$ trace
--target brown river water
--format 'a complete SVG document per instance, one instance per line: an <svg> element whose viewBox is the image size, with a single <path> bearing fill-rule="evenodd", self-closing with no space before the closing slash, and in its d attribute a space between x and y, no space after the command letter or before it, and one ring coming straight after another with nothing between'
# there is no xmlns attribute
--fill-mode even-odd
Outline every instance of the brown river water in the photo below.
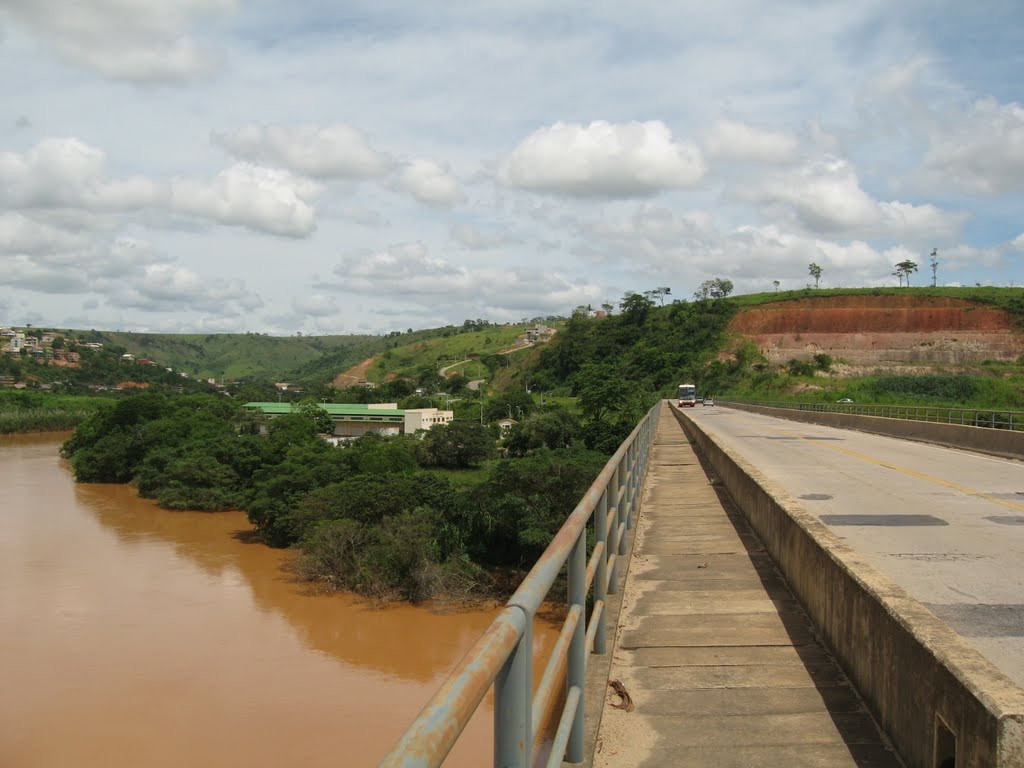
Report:
<svg viewBox="0 0 1024 768"><path fill-rule="evenodd" d="M64 434L0 436L0 764L1 768L209 766L373 766L388 751L448 673L484 630L498 610L446 612L405 605L378 608L347 595L318 595L292 578L286 567L289 554L251 541L244 513L186 513L162 510L124 485L75 485L69 466L57 456ZM446 765L480 766L491 762L491 710L489 705L473 719ZM550 648L555 631L538 625L534 643Z"/></svg>

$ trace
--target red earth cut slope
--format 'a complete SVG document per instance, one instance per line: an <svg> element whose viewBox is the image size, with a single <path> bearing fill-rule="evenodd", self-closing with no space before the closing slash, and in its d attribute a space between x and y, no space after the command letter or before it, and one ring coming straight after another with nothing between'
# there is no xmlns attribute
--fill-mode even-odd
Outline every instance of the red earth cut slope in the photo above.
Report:
<svg viewBox="0 0 1024 768"><path fill-rule="evenodd" d="M891 296L854 295L822 297L772 303L741 311L730 324L730 332L753 339L768 359L775 362L809 358L821 352L854 363L921 362L954 364L980 362L984 360L1014 360L1024 354L1024 335L1014 327L1012 318L1001 309L954 298L918 296Z"/></svg>

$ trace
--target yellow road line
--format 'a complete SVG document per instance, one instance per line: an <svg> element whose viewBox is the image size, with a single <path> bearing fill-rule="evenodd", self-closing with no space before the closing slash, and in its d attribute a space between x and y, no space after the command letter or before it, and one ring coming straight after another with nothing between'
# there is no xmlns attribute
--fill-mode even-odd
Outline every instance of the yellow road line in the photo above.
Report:
<svg viewBox="0 0 1024 768"><path fill-rule="evenodd" d="M853 450L834 445L827 441L808 437L793 432L772 427L764 427L780 434L795 437L801 440L818 445L877 466L893 470L905 475L963 493L967 495L977 497L1017 512L1024 512L1024 504L1000 498L987 493L922 472L890 463Z"/></svg>

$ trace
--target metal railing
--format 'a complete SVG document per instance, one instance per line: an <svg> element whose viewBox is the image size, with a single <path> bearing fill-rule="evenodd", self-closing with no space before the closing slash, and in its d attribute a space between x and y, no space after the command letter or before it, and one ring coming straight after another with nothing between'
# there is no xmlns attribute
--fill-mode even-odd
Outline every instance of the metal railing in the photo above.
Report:
<svg viewBox="0 0 1024 768"><path fill-rule="evenodd" d="M627 554L626 533L634 524L661 406L660 400L643 418L605 466L507 604L420 713L380 766L409 768L441 765L493 684L495 688L493 766L524 768L532 764L538 736L550 711L564 689L564 703L549 752L548 767L584 760L584 723L585 675L589 653L607 652L606 597L617 590L619 558ZM533 620L563 567L567 566L567 614L537 688L533 691ZM586 555L588 525L592 518L595 544L588 562ZM587 594L593 585L592 606L587 620Z"/></svg>
<svg viewBox="0 0 1024 768"><path fill-rule="evenodd" d="M802 411L841 413L930 422L1013 430L1024 430L1024 411L992 409L904 405L883 405L848 403L806 403L747 400L726 400L718 398L717 402L723 406L731 402L742 404Z"/></svg>

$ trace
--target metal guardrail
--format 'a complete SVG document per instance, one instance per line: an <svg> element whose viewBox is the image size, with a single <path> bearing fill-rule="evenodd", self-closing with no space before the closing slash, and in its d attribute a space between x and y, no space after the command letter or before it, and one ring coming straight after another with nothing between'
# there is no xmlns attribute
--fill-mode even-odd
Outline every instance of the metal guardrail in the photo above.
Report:
<svg viewBox="0 0 1024 768"><path fill-rule="evenodd" d="M733 403L803 411L840 413L929 422L1014 430L1024 430L1024 411L989 409L974 409L905 405L882 405L847 403L804 403L749 400L728 400L717 398L718 404L725 405Z"/></svg>
<svg viewBox="0 0 1024 768"><path fill-rule="evenodd" d="M525 768L532 764L537 738L560 692L560 683L565 677L564 702L546 765L583 761L585 676L589 652L601 654L607 652L606 597L617 590L619 558L626 554L626 532L633 528L661 406L660 400L643 418L605 466L510 600L379 765L387 768L440 766L492 685L495 689L493 766L504 768ZM532 689L533 644L532 625L538 610L565 565L568 572L567 616L551 653L536 691ZM593 519L595 545L588 562L586 555L588 523ZM586 601L592 585L593 599L588 621Z"/></svg>

